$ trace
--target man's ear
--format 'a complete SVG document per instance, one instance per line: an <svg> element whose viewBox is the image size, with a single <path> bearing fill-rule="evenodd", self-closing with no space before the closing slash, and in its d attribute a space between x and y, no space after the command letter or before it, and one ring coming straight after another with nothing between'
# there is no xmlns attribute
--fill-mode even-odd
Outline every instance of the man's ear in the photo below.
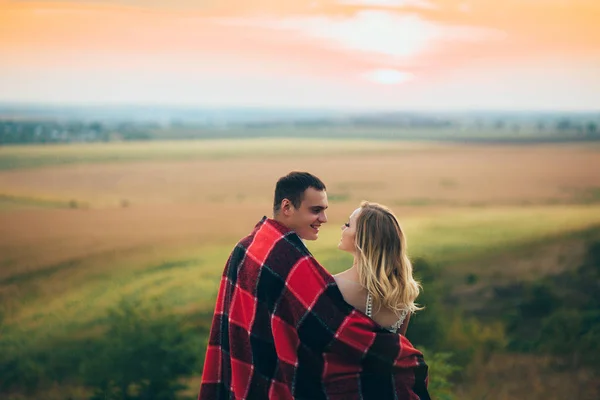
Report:
<svg viewBox="0 0 600 400"><path fill-rule="evenodd" d="M293 205L289 199L285 198L282 200L281 207L281 212L286 216L290 216L293 212Z"/></svg>

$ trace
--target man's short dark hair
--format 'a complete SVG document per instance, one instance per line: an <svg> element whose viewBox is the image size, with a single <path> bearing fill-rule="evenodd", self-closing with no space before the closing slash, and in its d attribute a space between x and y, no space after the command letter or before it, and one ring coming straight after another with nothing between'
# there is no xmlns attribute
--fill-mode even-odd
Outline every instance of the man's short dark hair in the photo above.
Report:
<svg viewBox="0 0 600 400"><path fill-rule="evenodd" d="M282 200L287 198L297 210L300 206L303 199L305 190L311 187L320 191L326 190L325 184L317 177L307 172L300 172L294 171L280 178L277 182L275 190L273 211L276 215L280 209Z"/></svg>

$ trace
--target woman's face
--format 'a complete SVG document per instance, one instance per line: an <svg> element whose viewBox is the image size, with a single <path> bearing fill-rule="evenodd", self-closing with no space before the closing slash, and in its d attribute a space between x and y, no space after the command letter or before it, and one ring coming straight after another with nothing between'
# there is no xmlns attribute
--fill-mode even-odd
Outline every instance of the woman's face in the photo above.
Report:
<svg viewBox="0 0 600 400"><path fill-rule="evenodd" d="M348 222L341 226L342 231L341 239L338 245L339 249L347 252L354 253L355 249L356 221L362 209L358 208L350 215Z"/></svg>

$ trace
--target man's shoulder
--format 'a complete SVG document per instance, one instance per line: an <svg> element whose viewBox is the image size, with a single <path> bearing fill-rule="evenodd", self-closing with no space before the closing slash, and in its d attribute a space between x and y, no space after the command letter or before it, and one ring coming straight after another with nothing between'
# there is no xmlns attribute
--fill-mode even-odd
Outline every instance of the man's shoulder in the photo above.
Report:
<svg viewBox="0 0 600 400"><path fill-rule="evenodd" d="M238 240L235 247L240 247L247 248L252 241L253 241L255 236L255 232L252 232Z"/></svg>
<svg viewBox="0 0 600 400"><path fill-rule="evenodd" d="M270 219L264 217L250 233L239 240L236 244L233 251L235 252L252 253L254 259L264 262L268 260L279 263L294 263L303 260L308 264L318 264L311 253L302 240L295 232L284 227Z"/></svg>

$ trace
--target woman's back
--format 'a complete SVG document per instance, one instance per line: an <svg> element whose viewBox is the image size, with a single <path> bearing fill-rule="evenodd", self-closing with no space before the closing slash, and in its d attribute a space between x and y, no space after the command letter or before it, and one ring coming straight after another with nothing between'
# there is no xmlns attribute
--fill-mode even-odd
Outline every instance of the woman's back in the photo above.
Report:
<svg viewBox="0 0 600 400"><path fill-rule="evenodd" d="M381 326L399 333L405 334L408 321L408 312L404 311L400 316L390 309L382 307L377 311L374 307L369 310L369 296L367 290L361 286L352 270L348 270L334 276L337 284L346 302L370 317Z"/></svg>

